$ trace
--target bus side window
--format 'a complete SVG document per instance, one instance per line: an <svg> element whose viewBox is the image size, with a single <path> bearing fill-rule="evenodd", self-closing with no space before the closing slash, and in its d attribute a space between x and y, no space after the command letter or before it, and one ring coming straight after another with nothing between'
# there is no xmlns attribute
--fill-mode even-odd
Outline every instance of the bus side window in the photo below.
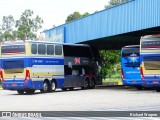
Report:
<svg viewBox="0 0 160 120"><path fill-rule="evenodd" d="M32 44L31 47L31 53L33 54L37 54L37 44Z"/></svg>
<svg viewBox="0 0 160 120"><path fill-rule="evenodd" d="M39 44L38 47L38 54L44 55L46 52L46 48L45 44Z"/></svg>
<svg viewBox="0 0 160 120"><path fill-rule="evenodd" d="M52 45L47 45L47 55L54 55L54 46Z"/></svg>
<svg viewBox="0 0 160 120"><path fill-rule="evenodd" d="M62 55L62 46L60 45L56 45L55 48L55 55Z"/></svg>

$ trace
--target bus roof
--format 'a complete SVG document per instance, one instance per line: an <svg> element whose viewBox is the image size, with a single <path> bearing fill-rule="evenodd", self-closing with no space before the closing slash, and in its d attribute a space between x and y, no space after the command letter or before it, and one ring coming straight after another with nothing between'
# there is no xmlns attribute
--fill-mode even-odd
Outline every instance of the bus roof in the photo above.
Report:
<svg viewBox="0 0 160 120"><path fill-rule="evenodd" d="M2 42L2 46L4 44L12 44L16 43L14 44L19 43L17 44L24 43L46 43L51 44L51 43L55 44L64 45L77 46L82 46L89 47L89 45L87 44L78 44L64 43L51 42L47 41L40 41L26 40L18 40L16 41L8 41Z"/></svg>
<svg viewBox="0 0 160 120"><path fill-rule="evenodd" d="M149 35L141 36L141 38L160 38L160 34L152 34L154 35Z"/></svg>

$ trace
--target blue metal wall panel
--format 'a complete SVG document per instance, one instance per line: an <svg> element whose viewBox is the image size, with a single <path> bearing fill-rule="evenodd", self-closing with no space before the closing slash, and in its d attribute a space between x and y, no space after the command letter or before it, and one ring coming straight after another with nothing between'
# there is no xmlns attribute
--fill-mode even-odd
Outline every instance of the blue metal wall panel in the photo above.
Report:
<svg viewBox="0 0 160 120"><path fill-rule="evenodd" d="M116 35L135 31L154 27L160 26L160 9L159 4L160 6L160 0L130 0L130 1L114 7L99 12L77 20L57 27L52 29L61 29L63 26L65 29L65 42L70 43L75 43L82 42L95 39L112 36ZM49 31L53 30L51 29L43 32L47 35L50 35Z"/></svg>

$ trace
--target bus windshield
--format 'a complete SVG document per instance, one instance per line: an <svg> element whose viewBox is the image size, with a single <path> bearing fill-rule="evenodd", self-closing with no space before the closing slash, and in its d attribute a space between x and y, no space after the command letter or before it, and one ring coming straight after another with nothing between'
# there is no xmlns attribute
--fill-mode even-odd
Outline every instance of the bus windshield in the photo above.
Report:
<svg viewBox="0 0 160 120"><path fill-rule="evenodd" d="M124 66L127 67L139 67L140 63L139 58L139 48L123 48L122 53L122 58L124 58Z"/></svg>
<svg viewBox="0 0 160 120"><path fill-rule="evenodd" d="M143 57L144 64L145 70L160 70L160 56L155 56L149 57L151 56L145 56L147 57Z"/></svg>
<svg viewBox="0 0 160 120"><path fill-rule="evenodd" d="M24 61L22 60L12 60L8 61L3 61L4 69L4 70L6 74L13 73L23 73L24 69Z"/></svg>
<svg viewBox="0 0 160 120"><path fill-rule="evenodd" d="M160 46L160 39L158 38L149 38L145 39L142 39L141 45L141 49L154 49L158 48L159 50Z"/></svg>

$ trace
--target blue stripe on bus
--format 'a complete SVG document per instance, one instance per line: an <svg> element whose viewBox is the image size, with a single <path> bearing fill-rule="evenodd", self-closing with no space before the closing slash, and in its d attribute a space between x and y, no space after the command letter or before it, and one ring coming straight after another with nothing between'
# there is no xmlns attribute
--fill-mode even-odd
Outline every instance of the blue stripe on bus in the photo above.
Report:
<svg viewBox="0 0 160 120"><path fill-rule="evenodd" d="M34 65L64 65L64 59L56 58L14 58L10 59L1 59L0 66L0 67L4 68L4 64L1 64L5 61L19 60L17 61L21 60L24 60L24 68L28 67L32 67Z"/></svg>
<svg viewBox="0 0 160 120"><path fill-rule="evenodd" d="M32 58L31 61L32 65L64 65L64 59L60 59L46 58Z"/></svg>
<svg viewBox="0 0 160 120"><path fill-rule="evenodd" d="M143 56L143 61L160 61L160 56Z"/></svg>

